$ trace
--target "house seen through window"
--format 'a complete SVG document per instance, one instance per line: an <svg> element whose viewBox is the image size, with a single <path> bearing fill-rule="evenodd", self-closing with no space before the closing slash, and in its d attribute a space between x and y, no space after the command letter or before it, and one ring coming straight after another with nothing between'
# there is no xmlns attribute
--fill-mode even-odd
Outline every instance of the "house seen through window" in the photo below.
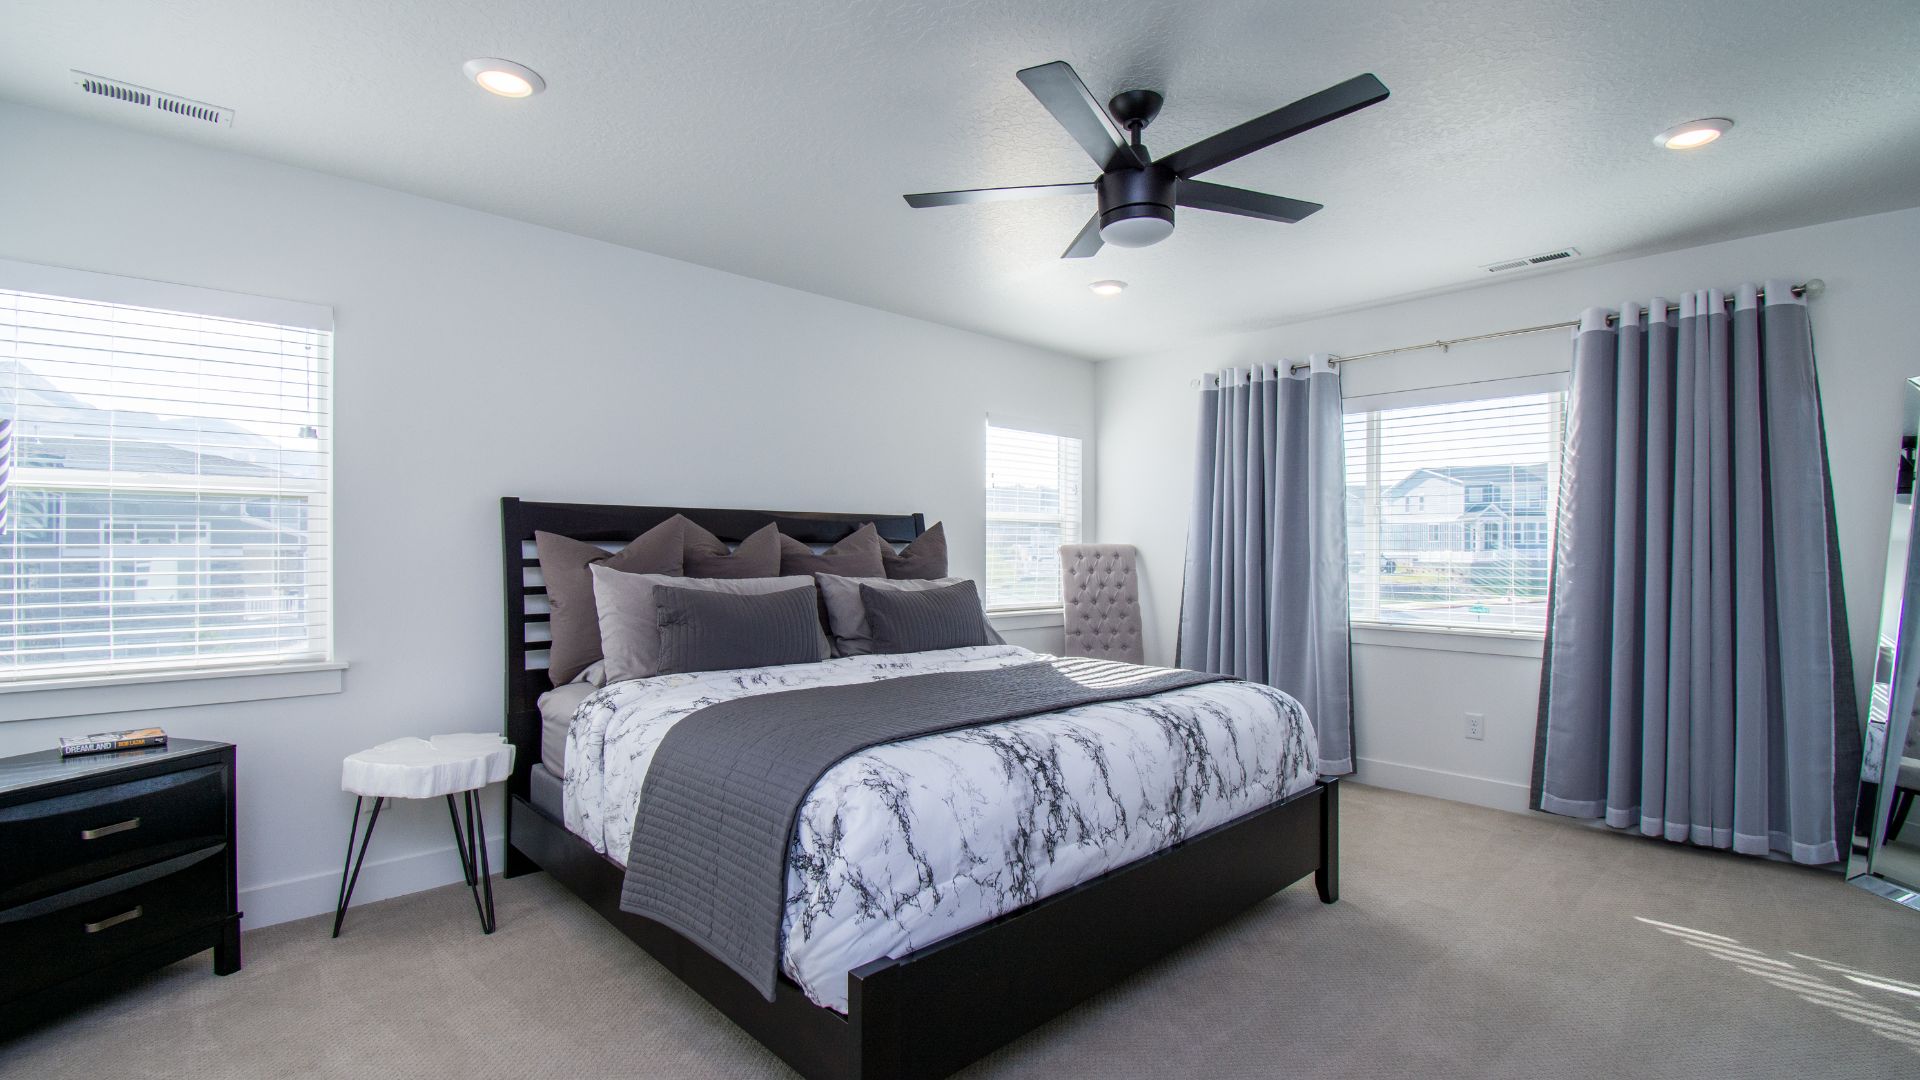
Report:
<svg viewBox="0 0 1920 1080"><path fill-rule="evenodd" d="M1080 439L989 424L986 429L985 562L985 603L989 610L1004 611L1058 609L1062 603L1059 546L1079 542L1081 529L1082 444Z"/></svg>
<svg viewBox="0 0 1920 1080"><path fill-rule="evenodd" d="M1564 394L1551 392L1473 401L1349 412L1345 419L1350 592L1354 623L1534 633L1544 632L1549 563L1557 500Z"/></svg>
<svg viewBox="0 0 1920 1080"><path fill-rule="evenodd" d="M0 681L330 659L328 390L330 331L0 289L0 417L12 435L4 527L0 532Z"/></svg>

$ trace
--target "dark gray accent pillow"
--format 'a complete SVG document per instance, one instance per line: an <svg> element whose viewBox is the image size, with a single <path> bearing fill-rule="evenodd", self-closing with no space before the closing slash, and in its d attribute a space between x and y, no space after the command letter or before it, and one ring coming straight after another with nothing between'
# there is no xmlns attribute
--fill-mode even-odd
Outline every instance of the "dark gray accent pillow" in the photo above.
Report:
<svg viewBox="0 0 1920 1080"><path fill-rule="evenodd" d="M909 579L938 579L948 575L948 551L942 522L936 522L898 554L894 553L888 545L883 545L882 557L885 577L896 580ZM846 574L842 576L881 576L861 574Z"/></svg>
<svg viewBox="0 0 1920 1080"><path fill-rule="evenodd" d="M627 573L681 576L683 572L683 525L691 524L677 514L611 554L593 544L552 533L536 531L534 540L550 607L549 676L556 687L568 683L601 658L603 654L590 566L596 564Z"/></svg>
<svg viewBox="0 0 1920 1080"><path fill-rule="evenodd" d="M825 573L848 577L884 577L883 555L892 553L890 547L882 540L873 524L867 523L823 552L814 553L809 545L783 534L779 539L781 553L780 576L799 576Z"/></svg>
<svg viewBox="0 0 1920 1080"><path fill-rule="evenodd" d="M684 541L684 576L699 578L765 578L780 576L780 535L775 525L768 524L748 537L730 552L724 542L697 524L687 520L683 529Z"/></svg>
<svg viewBox="0 0 1920 1080"><path fill-rule="evenodd" d="M821 644L816 589L811 586L755 595L742 595L667 586L654 589L659 637L659 674L777 666L826 660Z"/></svg>
<svg viewBox="0 0 1920 1080"><path fill-rule="evenodd" d="M925 591L907 591L862 585L859 590L871 632L875 652L889 654L988 645L977 591L970 580Z"/></svg>

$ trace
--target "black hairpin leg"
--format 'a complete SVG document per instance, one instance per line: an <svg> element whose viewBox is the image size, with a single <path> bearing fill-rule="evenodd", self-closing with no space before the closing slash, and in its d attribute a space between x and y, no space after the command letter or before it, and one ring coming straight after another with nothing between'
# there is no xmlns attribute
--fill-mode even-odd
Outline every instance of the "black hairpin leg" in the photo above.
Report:
<svg viewBox="0 0 1920 1080"><path fill-rule="evenodd" d="M478 792L470 790L462 794L466 812L466 832L463 838L458 816L454 811L452 795L448 795L449 812L453 822L456 845L461 857L466 882L472 891L476 908L484 933L491 934L496 926L483 815L481 811Z"/></svg>
<svg viewBox="0 0 1920 1080"><path fill-rule="evenodd" d="M480 884L485 894L485 910L483 920L483 927L486 934L493 933L497 926L491 885L490 860L487 849L483 814L481 808L481 798L478 792L470 792L470 822L477 822L478 834L477 846Z"/></svg>
<svg viewBox="0 0 1920 1080"><path fill-rule="evenodd" d="M471 844L471 836L463 841L460 820L453 794L449 793L445 796L456 842L456 848L461 861L465 883L470 887L475 885L473 861L470 854Z"/></svg>
<svg viewBox="0 0 1920 1080"><path fill-rule="evenodd" d="M360 870L363 866L368 846L380 812L385 801L384 797L377 797L368 820L368 827L361 839L358 860L354 856L354 839L358 829L358 822L364 797L356 796L356 802L346 855L347 859L343 869L343 875L332 933L332 937L338 938Z"/></svg>

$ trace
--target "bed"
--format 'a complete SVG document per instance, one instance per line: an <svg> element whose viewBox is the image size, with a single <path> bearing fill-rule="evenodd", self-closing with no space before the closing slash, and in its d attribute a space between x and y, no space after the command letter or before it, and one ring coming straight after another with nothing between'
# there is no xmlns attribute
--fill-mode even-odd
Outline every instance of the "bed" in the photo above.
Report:
<svg viewBox="0 0 1920 1080"><path fill-rule="evenodd" d="M1310 729L1284 694L1239 683L1210 683L869 748L834 765L811 790L796 819L787 880L781 971L769 995L726 963L661 923L621 910L624 856L653 745L685 715L732 697L952 671L1004 670L1030 664L1035 654L1004 645L840 659L753 671L664 676L554 694L544 671L546 605L531 542L535 529L590 542L622 543L679 513L732 543L771 523L799 542L824 547L871 521L889 544L907 544L925 531L923 516L788 513L542 503L502 500L508 736L519 750L508 797L508 877L544 869L805 1077L943 1077L1310 873L1324 902L1337 899L1337 786L1314 775ZM1215 750L1168 764L1164 734L1177 729L1210 741ZM841 816L878 823L868 840L842 844ZM1269 707L1275 722L1249 727L1234 712ZM1046 859L1023 857L1009 835L1031 848L1044 831ZM1038 791L1059 820L1033 821ZM919 821L917 838L887 824Z"/></svg>

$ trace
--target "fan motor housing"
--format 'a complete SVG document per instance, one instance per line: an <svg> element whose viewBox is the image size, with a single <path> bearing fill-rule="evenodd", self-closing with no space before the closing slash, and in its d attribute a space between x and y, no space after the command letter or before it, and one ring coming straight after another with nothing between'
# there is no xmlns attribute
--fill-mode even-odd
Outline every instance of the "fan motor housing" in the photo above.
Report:
<svg viewBox="0 0 1920 1080"><path fill-rule="evenodd" d="M1099 211L1100 228L1110 243L1125 243L1116 236L1107 236L1109 225L1134 219L1146 218L1164 220L1171 228L1179 179L1170 169L1156 163L1139 169L1119 169L1104 173L1095 182Z"/></svg>

